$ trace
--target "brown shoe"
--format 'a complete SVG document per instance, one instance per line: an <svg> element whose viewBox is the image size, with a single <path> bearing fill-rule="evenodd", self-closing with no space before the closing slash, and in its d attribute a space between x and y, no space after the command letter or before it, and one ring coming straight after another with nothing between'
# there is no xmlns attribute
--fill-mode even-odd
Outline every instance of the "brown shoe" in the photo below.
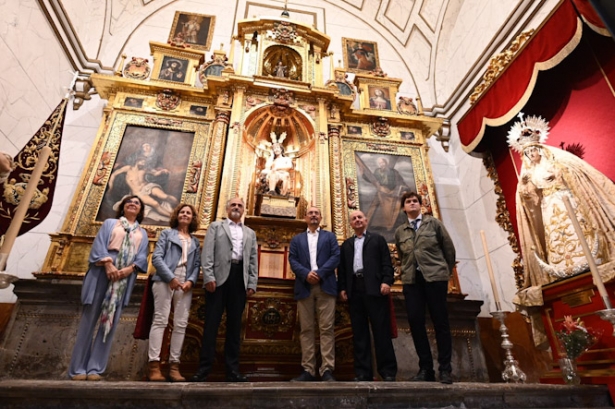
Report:
<svg viewBox="0 0 615 409"><path fill-rule="evenodd" d="M170 363L169 377L171 382L184 382L186 381L185 377L182 376L179 370L179 363L174 362L176 363Z"/></svg>
<svg viewBox="0 0 615 409"><path fill-rule="evenodd" d="M85 381L87 378L87 374L78 374L71 377L71 380L76 381Z"/></svg>
<svg viewBox="0 0 615 409"><path fill-rule="evenodd" d="M101 375L93 373L94 374L88 374L87 377L87 381L100 381L102 379Z"/></svg>
<svg viewBox="0 0 615 409"><path fill-rule="evenodd" d="M161 382L166 380L162 374L160 370L160 362L158 361L150 361L148 364L148 377L149 381L157 382Z"/></svg>

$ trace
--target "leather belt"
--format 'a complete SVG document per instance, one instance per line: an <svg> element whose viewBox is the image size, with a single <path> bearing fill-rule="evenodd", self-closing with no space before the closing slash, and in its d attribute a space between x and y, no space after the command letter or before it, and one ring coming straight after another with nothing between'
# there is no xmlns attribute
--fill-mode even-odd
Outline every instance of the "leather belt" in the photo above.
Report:
<svg viewBox="0 0 615 409"><path fill-rule="evenodd" d="M243 260L237 259L231 259L231 263L234 264L242 264Z"/></svg>
<svg viewBox="0 0 615 409"><path fill-rule="evenodd" d="M363 270L358 270L358 271L354 273L354 277L359 278L364 278Z"/></svg>

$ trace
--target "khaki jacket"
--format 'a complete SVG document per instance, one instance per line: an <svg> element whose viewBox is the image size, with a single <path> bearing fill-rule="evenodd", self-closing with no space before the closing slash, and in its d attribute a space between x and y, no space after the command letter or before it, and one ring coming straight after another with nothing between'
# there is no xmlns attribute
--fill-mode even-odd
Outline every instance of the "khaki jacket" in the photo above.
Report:
<svg viewBox="0 0 615 409"><path fill-rule="evenodd" d="M456 253L454 245L447 231L441 221L429 215L423 215L421 225L416 233L407 222L398 227L395 233L395 242L401 262L402 284L414 284L417 264L420 268L422 274L427 282L446 281L450 278L455 262Z"/></svg>

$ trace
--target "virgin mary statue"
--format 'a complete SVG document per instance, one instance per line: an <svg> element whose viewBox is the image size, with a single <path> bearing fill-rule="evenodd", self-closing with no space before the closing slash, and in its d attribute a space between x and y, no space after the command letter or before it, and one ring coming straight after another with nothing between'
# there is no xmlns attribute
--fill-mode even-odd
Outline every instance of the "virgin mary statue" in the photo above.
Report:
<svg viewBox="0 0 615 409"><path fill-rule="evenodd" d="M509 146L520 153L523 162L517 187L516 207L519 236L524 262L524 283L514 302L523 307L535 307L543 305L541 287L545 284L590 270L588 263L564 203L564 197L568 197L604 281L610 281L615 275L615 219L615 184L603 174L578 157L566 151L545 145L549 128L548 123L540 117L531 116L524 119L521 113L520 120L514 124L508 134Z"/></svg>

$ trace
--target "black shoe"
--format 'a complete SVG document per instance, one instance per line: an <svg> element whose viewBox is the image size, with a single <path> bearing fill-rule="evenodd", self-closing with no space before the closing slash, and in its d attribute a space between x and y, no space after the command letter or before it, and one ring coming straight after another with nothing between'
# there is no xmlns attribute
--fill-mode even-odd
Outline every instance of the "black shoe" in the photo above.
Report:
<svg viewBox="0 0 615 409"><path fill-rule="evenodd" d="M384 376L383 379L383 381L388 382L395 382L396 380L395 376Z"/></svg>
<svg viewBox="0 0 615 409"><path fill-rule="evenodd" d="M244 375L239 372L231 372L226 375L226 381L229 382L249 382L248 378Z"/></svg>
<svg viewBox="0 0 615 409"><path fill-rule="evenodd" d="M190 382L206 382L209 374L210 373L206 370L198 370L192 378L190 378Z"/></svg>
<svg viewBox="0 0 615 409"><path fill-rule="evenodd" d="M356 376L354 379L355 382L369 382L373 381L373 378L370 377L365 375L358 375L360 376Z"/></svg>
<svg viewBox="0 0 615 409"><path fill-rule="evenodd" d="M439 376L441 384L452 384L453 382L452 375L450 371L441 371Z"/></svg>
<svg viewBox="0 0 615 409"><path fill-rule="evenodd" d="M321 380L324 382L335 382L336 380L331 371L330 370L326 370L321 377Z"/></svg>
<svg viewBox="0 0 615 409"><path fill-rule="evenodd" d="M417 375L412 378L412 381L417 382L435 382L435 373L433 370L421 369L417 374Z"/></svg>
<svg viewBox="0 0 615 409"><path fill-rule="evenodd" d="M303 371L298 377L292 379L291 382L309 382L314 381L317 379L315 377L308 372L307 371Z"/></svg>

